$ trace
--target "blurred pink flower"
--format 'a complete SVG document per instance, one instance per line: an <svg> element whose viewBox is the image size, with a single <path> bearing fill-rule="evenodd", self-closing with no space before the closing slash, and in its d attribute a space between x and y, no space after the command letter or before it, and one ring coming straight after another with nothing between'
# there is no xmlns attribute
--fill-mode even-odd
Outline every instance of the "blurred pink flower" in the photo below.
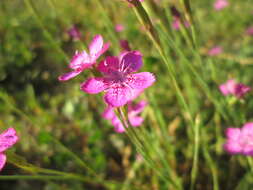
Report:
<svg viewBox="0 0 253 190"><path fill-rule="evenodd" d="M67 32L72 39L75 40L80 40L81 36L81 33L75 25L74 25L70 28L69 28Z"/></svg>
<svg viewBox="0 0 253 190"><path fill-rule="evenodd" d="M253 156L253 122L251 122L244 124L245 125L241 128L227 128L226 133L226 135L227 139L225 145L224 143L224 148L228 153L233 154L240 154Z"/></svg>
<svg viewBox="0 0 253 190"><path fill-rule="evenodd" d="M223 51L222 47L218 46L216 46L212 48L208 51L208 55L211 56L215 56L221 54Z"/></svg>
<svg viewBox="0 0 253 190"><path fill-rule="evenodd" d="M146 107L147 103L146 101L141 101L134 105L131 101L127 103L128 107L128 119L131 125L131 126L136 127L140 126L143 122L144 121L142 117L138 116L144 109ZM108 106L105 110L102 115L103 117L104 118L110 121L114 127L114 128L117 133L121 133L125 132L124 126L123 125L120 120L117 116L114 111L114 108L110 106Z"/></svg>
<svg viewBox="0 0 253 190"><path fill-rule="evenodd" d="M224 96L231 95L233 95L237 97L237 98L241 98L242 97L251 90L251 88L241 83L236 83L234 79L231 79L229 80L225 83L220 85L219 88L221 92Z"/></svg>
<svg viewBox="0 0 253 190"><path fill-rule="evenodd" d="M179 30L181 23L180 18L176 17L174 17L174 19L172 23L172 28L176 30ZM185 28L188 28L190 26L189 22L185 21L184 24Z"/></svg>
<svg viewBox="0 0 253 190"><path fill-rule="evenodd" d="M103 44L103 39L101 35L96 35L93 39L91 43L89 45L89 50L90 54L87 54L86 51L78 52L77 51L70 62L69 67L74 70L70 72L62 75L57 78L61 81L65 81L70 79L78 75L84 70L90 67L94 64L95 64L97 59L109 48L109 43Z"/></svg>
<svg viewBox="0 0 253 190"><path fill-rule="evenodd" d="M11 147L18 141L18 136L17 138L16 132L14 128L8 128L8 129L4 131L4 132L0 134L0 172L4 166L6 162L6 158L7 160L5 153L4 155L4 151L5 151Z"/></svg>
<svg viewBox="0 0 253 190"><path fill-rule="evenodd" d="M247 27L246 34L252 36L253 36L253 26L252 26L248 28Z"/></svg>
<svg viewBox="0 0 253 190"><path fill-rule="evenodd" d="M105 75L102 77L97 77L88 79L87 81L81 84L81 90L88 93L92 94L96 94L100 92L105 91L106 93L104 98L107 104L113 107L119 107L124 105L134 97L138 91L144 90L146 88L150 86L155 82L155 78L153 74L148 72L144 72L132 74L139 70L142 66L142 55L137 51L131 51L129 52L125 52L121 54L119 58L117 57L108 57L98 65L98 70Z"/></svg>
<svg viewBox="0 0 253 190"><path fill-rule="evenodd" d="M115 31L118 32L122 32L125 28L122 24L116 24L115 27Z"/></svg>
<svg viewBox="0 0 253 190"><path fill-rule="evenodd" d="M175 6L171 6L170 8L172 16L173 16L172 27L173 29L178 30L180 29L181 22L180 17L181 19L181 14L177 9ZM187 21L184 21L184 25L187 29L190 25L191 24Z"/></svg>
<svg viewBox="0 0 253 190"><path fill-rule="evenodd" d="M127 40L120 40L120 47L125 51L130 51L131 49Z"/></svg>
<svg viewBox="0 0 253 190"><path fill-rule="evenodd" d="M214 4L214 9L218 11L223 9L229 5L228 1L226 0L216 0Z"/></svg>

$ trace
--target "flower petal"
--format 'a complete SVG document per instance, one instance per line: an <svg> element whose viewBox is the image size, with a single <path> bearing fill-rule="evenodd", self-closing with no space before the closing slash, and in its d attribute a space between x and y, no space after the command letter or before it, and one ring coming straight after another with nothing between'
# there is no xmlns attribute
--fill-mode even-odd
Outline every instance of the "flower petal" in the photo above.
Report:
<svg viewBox="0 0 253 190"><path fill-rule="evenodd" d="M74 70L76 71L72 71L68 73L66 73L58 77L58 80L62 81L66 81L78 75L83 71L81 70Z"/></svg>
<svg viewBox="0 0 253 190"><path fill-rule="evenodd" d="M123 125L117 116L115 116L112 120L112 124L114 127L115 132L120 133L126 132L125 131L125 129Z"/></svg>
<svg viewBox="0 0 253 190"><path fill-rule="evenodd" d="M227 128L225 133L227 138L230 140L238 140L239 136L240 138L241 130L238 128Z"/></svg>
<svg viewBox="0 0 253 190"><path fill-rule="evenodd" d="M93 39L91 43L90 42L89 47L90 55L93 56L94 56L98 54L98 52L100 52L103 46L103 39L101 35L96 35Z"/></svg>
<svg viewBox="0 0 253 190"><path fill-rule="evenodd" d="M102 115L102 117L108 120L112 120L116 115L114 112L114 111L113 107L109 106L104 110L104 111Z"/></svg>
<svg viewBox="0 0 253 190"><path fill-rule="evenodd" d="M138 103L134 105L133 103L132 105L132 102L128 104L128 108L129 114L136 115L142 112L147 105L148 104L147 101L141 100L143 101L141 101Z"/></svg>
<svg viewBox="0 0 253 190"><path fill-rule="evenodd" d="M226 96L230 94L230 93L227 88L227 85L225 84L221 84L219 87L220 90L223 95Z"/></svg>
<svg viewBox="0 0 253 190"><path fill-rule="evenodd" d="M252 137L253 138L253 122L247 122L249 123L245 123L242 128L241 131L241 132L243 136L247 136L251 135ZM252 140L253 143L253 139Z"/></svg>
<svg viewBox="0 0 253 190"><path fill-rule="evenodd" d="M107 56L105 60L100 62L98 66L98 70L101 72L106 73L104 74L109 74L115 71L118 71L119 69L119 59L117 57L111 56Z"/></svg>
<svg viewBox="0 0 253 190"><path fill-rule="evenodd" d="M236 141L228 141L225 145L224 143L224 148L228 153L233 154L237 154L241 153L242 149L242 148L238 142Z"/></svg>
<svg viewBox="0 0 253 190"><path fill-rule="evenodd" d="M70 62L69 67L72 69L78 69L83 68L83 69L87 68L93 64L89 62L91 62L90 59L89 55L84 51L80 52L76 51L75 55L73 57Z"/></svg>
<svg viewBox="0 0 253 190"><path fill-rule="evenodd" d="M131 126L135 127L139 126L143 123L144 119L142 117L138 116L133 116L135 117L129 117L129 121L131 125Z"/></svg>
<svg viewBox="0 0 253 190"><path fill-rule="evenodd" d="M5 154L1 153L0 154L0 172L2 170L6 162L6 158L7 159Z"/></svg>
<svg viewBox="0 0 253 190"><path fill-rule="evenodd" d="M107 51L110 46L110 43L108 42L104 44L102 48L97 54L97 56L96 54L97 58Z"/></svg>
<svg viewBox="0 0 253 190"><path fill-rule="evenodd" d="M240 83L236 85L234 91L234 95L239 98L243 97L243 96L251 90L251 88L241 83Z"/></svg>
<svg viewBox="0 0 253 190"><path fill-rule="evenodd" d="M127 84L131 87L135 89L144 89L150 86L155 82L155 78L153 74L148 72L142 72L140 73L128 75Z"/></svg>
<svg viewBox="0 0 253 190"><path fill-rule="evenodd" d="M125 86L116 86L111 88L110 88L105 95L104 100L105 98L106 103L113 107L119 107L124 105L131 99L132 95L131 89Z"/></svg>
<svg viewBox="0 0 253 190"><path fill-rule="evenodd" d="M4 131L4 132L0 134L0 152L2 152L14 145L18 140L18 138L16 134L16 132L14 128L10 128Z"/></svg>
<svg viewBox="0 0 253 190"><path fill-rule="evenodd" d="M108 87L108 86L104 80L104 78L98 77L94 78L91 78L86 81L85 82L81 84L81 90L87 93L92 94L96 94L103 91L104 90Z"/></svg>
<svg viewBox="0 0 253 190"><path fill-rule="evenodd" d="M121 70L127 73L135 72L135 71L139 70L142 66L143 62L142 61L142 56L140 52L136 51L130 51L128 52L124 52L120 57L120 66Z"/></svg>

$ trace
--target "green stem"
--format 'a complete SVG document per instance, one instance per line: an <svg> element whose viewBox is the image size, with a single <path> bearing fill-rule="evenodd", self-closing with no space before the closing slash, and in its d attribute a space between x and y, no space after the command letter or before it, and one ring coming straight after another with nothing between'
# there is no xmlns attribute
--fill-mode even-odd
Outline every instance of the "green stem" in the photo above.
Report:
<svg viewBox="0 0 253 190"><path fill-rule="evenodd" d="M198 167L199 151L199 140L200 142L199 135L200 120L198 116L196 119L194 130L194 149L193 166L191 172L191 185L190 189L193 190L195 185L198 172Z"/></svg>
<svg viewBox="0 0 253 190"><path fill-rule="evenodd" d="M213 180L213 190L219 190L219 188L218 173L215 162L213 161L211 156L208 150L208 147L205 141L206 140L203 140L202 150L203 152L204 157L207 162L207 163L210 168ZM207 137L204 131L206 129L203 129L201 134L203 135L202 139L208 139L207 138Z"/></svg>
<svg viewBox="0 0 253 190"><path fill-rule="evenodd" d="M85 182L91 182L91 179L86 178L82 176L72 175L58 176L42 175L1 175L0 178L0 180L44 180L42 181L51 180L77 180Z"/></svg>

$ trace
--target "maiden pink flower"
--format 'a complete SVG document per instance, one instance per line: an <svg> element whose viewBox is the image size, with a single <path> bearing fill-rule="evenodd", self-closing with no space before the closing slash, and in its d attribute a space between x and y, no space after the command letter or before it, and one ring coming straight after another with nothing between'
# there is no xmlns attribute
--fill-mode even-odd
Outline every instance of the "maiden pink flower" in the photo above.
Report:
<svg viewBox="0 0 253 190"><path fill-rule="evenodd" d="M89 53L91 54L87 54L86 51L78 52L76 52L71 61L69 65L69 66L73 71L70 72L62 75L58 78L61 81L65 81L70 79L76 76L82 72L84 70L91 67L92 65L96 63L96 61L109 47L109 43L103 44L103 39L101 35L96 35L93 39L89 46Z"/></svg>
<svg viewBox="0 0 253 190"><path fill-rule="evenodd" d="M116 24L115 27L115 31L118 32L122 32L125 28L122 24Z"/></svg>
<svg viewBox="0 0 253 190"><path fill-rule="evenodd" d="M220 85L219 88L221 92L224 96L231 95L233 95L237 97L237 98L241 98L242 97L251 90L251 88L241 83L236 83L234 79L231 79L229 80L225 83Z"/></svg>
<svg viewBox="0 0 253 190"><path fill-rule="evenodd" d="M120 47L125 51L131 51L131 49L127 40L120 40Z"/></svg>
<svg viewBox="0 0 253 190"><path fill-rule="evenodd" d="M181 21L179 18L175 17L174 18L174 19L172 23L172 28L175 30L179 30L180 29ZM189 22L185 21L184 24L185 28L188 28L190 26Z"/></svg>
<svg viewBox="0 0 253 190"><path fill-rule="evenodd" d="M253 36L253 27L249 27L248 29L247 27L246 34L252 36Z"/></svg>
<svg viewBox="0 0 253 190"><path fill-rule="evenodd" d="M222 47L218 46L214 46L213 48L208 51L208 55L211 56L215 56L221 54L223 51Z"/></svg>
<svg viewBox="0 0 253 190"><path fill-rule="evenodd" d="M146 108L147 102L145 101L140 101L139 103L134 105L132 102L129 102L128 105L128 119L131 125L131 126L136 127L140 126L143 123L144 119L138 115L144 110L145 106ZM123 125L120 120L117 116L114 111L114 108L110 106L108 106L102 115L104 118L110 121L114 127L114 128L117 133L121 133L125 132L124 126Z"/></svg>
<svg viewBox="0 0 253 190"><path fill-rule="evenodd" d="M98 70L105 75L102 77L97 77L88 79L87 81L81 84L81 88L84 92L92 94L96 94L100 92L105 91L106 93L104 97L106 103L113 107L119 107L124 105L135 97L137 92L138 93L151 85L155 82L155 78L153 74L148 72L132 73L139 70L142 66L142 55L137 51L132 51L128 52L123 52L118 59L118 57L108 57L98 65Z"/></svg>
<svg viewBox="0 0 253 190"><path fill-rule="evenodd" d="M214 9L218 11L223 9L229 5L228 1L226 0L216 0L214 4Z"/></svg>
<svg viewBox="0 0 253 190"><path fill-rule="evenodd" d="M171 6L170 9L171 9L171 13L173 17L172 28L176 30L179 30L180 28L181 22L180 17L181 19L181 15L180 12L175 8L177 7ZM188 28L190 25L188 21L184 21L184 23L183 23L186 28Z"/></svg>
<svg viewBox="0 0 253 190"><path fill-rule="evenodd" d="M67 30L69 31L67 31L70 37L74 40L80 40L81 36L81 33L75 25L72 26L72 27Z"/></svg>
<svg viewBox="0 0 253 190"><path fill-rule="evenodd" d="M226 134L227 140L225 144L224 143L224 148L228 153L233 154L240 154L253 156L253 122L251 122L244 124L245 125L241 128L229 128L226 130Z"/></svg>
<svg viewBox="0 0 253 190"><path fill-rule="evenodd" d="M17 138L16 132L14 128L10 128L8 129L2 133L0 135L0 172L4 166L6 162L6 158L7 160L5 153L4 155L4 151L5 151L11 147L18 141L18 136Z"/></svg>

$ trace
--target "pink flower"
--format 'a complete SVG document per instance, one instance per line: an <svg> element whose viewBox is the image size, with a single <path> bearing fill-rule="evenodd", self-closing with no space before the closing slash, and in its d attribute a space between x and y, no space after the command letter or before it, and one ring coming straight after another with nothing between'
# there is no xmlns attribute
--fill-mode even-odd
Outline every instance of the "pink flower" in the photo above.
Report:
<svg viewBox="0 0 253 190"><path fill-rule="evenodd" d="M228 1L226 0L216 0L214 4L214 9L218 11L223 9L229 5Z"/></svg>
<svg viewBox="0 0 253 190"><path fill-rule="evenodd" d="M80 40L81 36L81 34L77 27L74 25L70 28L69 28L67 32L68 32L69 36L75 40Z"/></svg>
<svg viewBox="0 0 253 190"><path fill-rule="evenodd" d="M6 158L7 160L5 153L4 155L4 151L5 151L11 147L18 141L18 137L16 136L16 132L14 128L10 128L8 129L2 133L0 135L0 172L4 166L6 162Z"/></svg>
<svg viewBox="0 0 253 190"><path fill-rule="evenodd" d="M118 24L116 25L115 26L115 31L118 32L122 32L125 28L122 24Z"/></svg>
<svg viewBox="0 0 253 190"><path fill-rule="evenodd" d="M147 103L146 101L140 101L139 103L134 105L132 102L130 102L126 105L128 105L128 119L131 125L131 126L136 127L140 126L143 122L144 121L142 117L138 116L144 109L146 107ZM114 108L110 106L108 106L102 115L104 118L110 121L114 127L114 128L117 133L121 133L125 132L124 126L123 125L120 120L117 116L114 111Z"/></svg>
<svg viewBox="0 0 253 190"><path fill-rule="evenodd" d="M247 27L246 34L252 36L253 36L253 27L249 27L248 29Z"/></svg>
<svg viewBox="0 0 253 190"><path fill-rule="evenodd" d="M222 47L218 46L216 46L214 47L208 51L208 55L211 56L215 56L221 54L223 51Z"/></svg>
<svg viewBox="0 0 253 190"><path fill-rule="evenodd" d="M131 49L127 40L120 40L120 47L125 51L130 51Z"/></svg>
<svg viewBox="0 0 253 190"><path fill-rule="evenodd" d="M237 97L237 98L241 98L242 97L251 90L251 88L241 83L236 83L234 79L231 79L229 80L225 83L220 85L219 88L221 92L224 96L231 95L233 95Z"/></svg>
<svg viewBox="0 0 253 190"><path fill-rule="evenodd" d="M174 17L174 19L172 23L172 28L176 30L179 30L180 28L181 23L180 18L176 17ZM185 21L184 24L185 28L188 28L190 26L189 22Z"/></svg>
<svg viewBox="0 0 253 190"><path fill-rule="evenodd" d="M73 71L70 72L62 75L58 78L61 81L65 81L70 79L76 76L82 72L84 70L91 67L92 65L96 63L96 61L109 47L109 43L103 44L103 39L101 35L96 35L93 39L89 46L89 50L90 54L87 54L86 51L78 52L76 52L71 61L69 65L69 66Z"/></svg>
<svg viewBox="0 0 253 190"><path fill-rule="evenodd" d="M224 143L224 148L228 153L233 154L240 154L253 156L253 122L251 122L244 124L244 125L241 129L239 128L227 128L226 133L227 140L225 144Z"/></svg>
<svg viewBox="0 0 253 190"><path fill-rule="evenodd" d="M105 91L106 93L104 97L106 103L113 107L119 107L124 105L134 97L136 96L136 93L150 86L155 82L155 78L153 74L146 72L137 73L133 74L135 72L139 70L142 66L142 55L137 51L129 51L131 52L126 52L120 55L120 57L108 57L98 65L98 70L105 75L102 77L97 77L88 79L87 81L81 84L81 90L88 93L92 94L96 94L100 92Z"/></svg>
<svg viewBox="0 0 253 190"><path fill-rule="evenodd" d="M172 28L176 30L179 30L180 28L181 22L180 17L181 19L181 13L175 8L177 7L171 6L170 8L172 16L173 16ZM188 28L190 25L191 24L187 21L183 21L185 22L183 23L186 28Z"/></svg>

